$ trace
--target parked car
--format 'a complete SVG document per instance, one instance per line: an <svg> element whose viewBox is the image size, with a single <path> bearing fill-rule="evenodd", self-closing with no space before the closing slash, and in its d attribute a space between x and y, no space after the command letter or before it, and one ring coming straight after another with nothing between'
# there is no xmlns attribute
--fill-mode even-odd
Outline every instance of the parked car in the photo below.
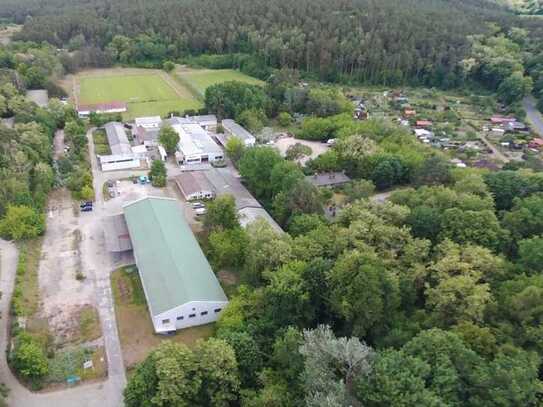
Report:
<svg viewBox="0 0 543 407"><path fill-rule="evenodd" d="M91 207L93 206L93 202L91 201L85 201L87 202L83 202L80 204L80 208L85 208L83 207L91 206Z"/></svg>
<svg viewBox="0 0 543 407"><path fill-rule="evenodd" d="M194 202L193 204L192 202L192 207L195 209L201 208L205 208L205 205L201 202Z"/></svg>
<svg viewBox="0 0 543 407"><path fill-rule="evenodd" d="M150 181L148 177L146 176L140 176L139 179L139 183L143 185L147 183L150 183Z"/></svg>
<svg viewBox="0 0 543 407"><path fill-rule="evenodd" d="M93 210L93 206L92 205L90 206L85 206L80 208L81 212L89 212Z"/></svg>
<svg viewBox="0 0 543 407"><path fill-rule="evenodd" d="M207 211L205 207L203 208L199 208L195 209L196 216L200 216L205 215Z"/></svg>

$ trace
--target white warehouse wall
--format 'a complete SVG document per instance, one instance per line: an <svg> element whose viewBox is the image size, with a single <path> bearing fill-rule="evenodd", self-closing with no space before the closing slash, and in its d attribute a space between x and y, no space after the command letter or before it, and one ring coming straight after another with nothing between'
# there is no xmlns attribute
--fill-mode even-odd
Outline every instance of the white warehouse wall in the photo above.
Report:
<svg viewBox="0 0 543 407"><path fill-rule="evenodd" d="M229 302L203 301L194 301L182 305L152 317L155 332L160 333L164 333L172 330L176 330L215 322ZM163 320L169 320L169 324L163 324ZM215 312L216 309L221 309L221 312ZM202 316L203 311L208 313ZM195 314L194 318L189 316ZM184 319L177 319L182 316Z"/></svg>

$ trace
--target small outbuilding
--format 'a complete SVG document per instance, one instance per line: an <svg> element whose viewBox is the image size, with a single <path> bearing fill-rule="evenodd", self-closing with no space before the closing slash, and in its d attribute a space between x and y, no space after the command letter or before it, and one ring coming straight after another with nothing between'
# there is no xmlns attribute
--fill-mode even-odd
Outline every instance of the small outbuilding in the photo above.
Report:
<svg viewBox="0 0 543 407"><path fill-rule="evenodd" d="M341 172L331 172L329 173L317 174L306 176L306 180L312 184L317 187L331 187L343 185L351 181L351 180L348 176Z"/></svg>
<svg viewBox="0 0 543 407"><path fill-rule="evenodd" d="M421 128L426 128L431 127L433 123L431 121L427 120L417 120L416 123L416 127Z"/></svg>
<svg viewBox="0 0 543 407"><path fill-rule="evenodd" d="M181 208L176 200L168 198L147 197L124 206L124 212L134 252L136 262L154 329L158 333L166 333L185 328L214 322L227 305L228 300L195 237L185 219Z"/></svg>

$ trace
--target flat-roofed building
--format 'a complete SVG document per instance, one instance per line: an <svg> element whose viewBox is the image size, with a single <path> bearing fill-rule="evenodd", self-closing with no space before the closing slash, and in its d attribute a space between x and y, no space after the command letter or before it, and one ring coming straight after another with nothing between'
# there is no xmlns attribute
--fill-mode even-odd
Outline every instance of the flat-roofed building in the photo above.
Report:
<svg viewBox="0 0 543 407"><path fill-rule="evenodd" d="M147 147L154 147L158 146L158 142L160 129L158 128L151 128L137 127L135 132L135 136L138 143Z"/></svg>
<svg viewBox="0 0 543 407"><path fill-rule="evenodd" d="M162 123L162 120L160 116L150 116L148 117L139 117L134 119L134 121L136 128L141 127L145 128L146 129L159 129Z"/></svg>
<svg viewBox="0 0 543 407"><path fill-rule="evenodd" d="M167 121L179 135L178 150L180 154L176 155L179 164L197 164L222 160L224 159L224 152L203 127L196 123L193 123L190 119L182 118L172 118Z"/></svg>
<svg viewBox="0 0 543 407"><path fill-rule="evenodd" d="M217 118L215 115L199 115L197 116L193 116L189 117L190 120L195 123L200 125L202 127L207 130L210 130L216 128L218 123Z"/></svg>
<svg viewBox="0 0 543 407"><path fill-rule="evenodd" d="M156 333L166 333L192 326L207 324L216 321L221 312L228 305L228 300L195 237L183 216L181 207L177 201L169 198L147 197L124 206L124 212L134 252L136 263L154 328Z"/></svg>
<svg viewBox="0 0 543 407"><path fill-rule="evenodd" d="M250 147L255 145L256 141L255 137L248 131L243 127L237 123L233 120L229 119L224 119L226 120L222 120L222 125L224 129L226 137L226 142L230 137L235 137L239 139L243 142L245 146Z"/></svg>
<svg viewBox="0 0 543 407"><path fill-rule="evenodd" d="M109 171L122 170L138 168L141 166L141 161L133 154L121 154L119 155L113 154L111 155L99 155L98 158L102 171L106 172Z"/></svg>

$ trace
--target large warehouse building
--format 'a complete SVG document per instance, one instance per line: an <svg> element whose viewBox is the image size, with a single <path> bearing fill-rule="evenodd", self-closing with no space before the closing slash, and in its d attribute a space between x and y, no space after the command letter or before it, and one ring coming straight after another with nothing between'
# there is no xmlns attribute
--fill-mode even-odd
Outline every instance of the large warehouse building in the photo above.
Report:
<svg viewBox="0 0 543 407"><path fill-rule="evenodd" d="M167 198L147 197L124 206L125 218L131 240L135 258L154 328L157 333L165 333L193 326L214 322L228 303L226 296L185 219L176 200Z"/></svg>

